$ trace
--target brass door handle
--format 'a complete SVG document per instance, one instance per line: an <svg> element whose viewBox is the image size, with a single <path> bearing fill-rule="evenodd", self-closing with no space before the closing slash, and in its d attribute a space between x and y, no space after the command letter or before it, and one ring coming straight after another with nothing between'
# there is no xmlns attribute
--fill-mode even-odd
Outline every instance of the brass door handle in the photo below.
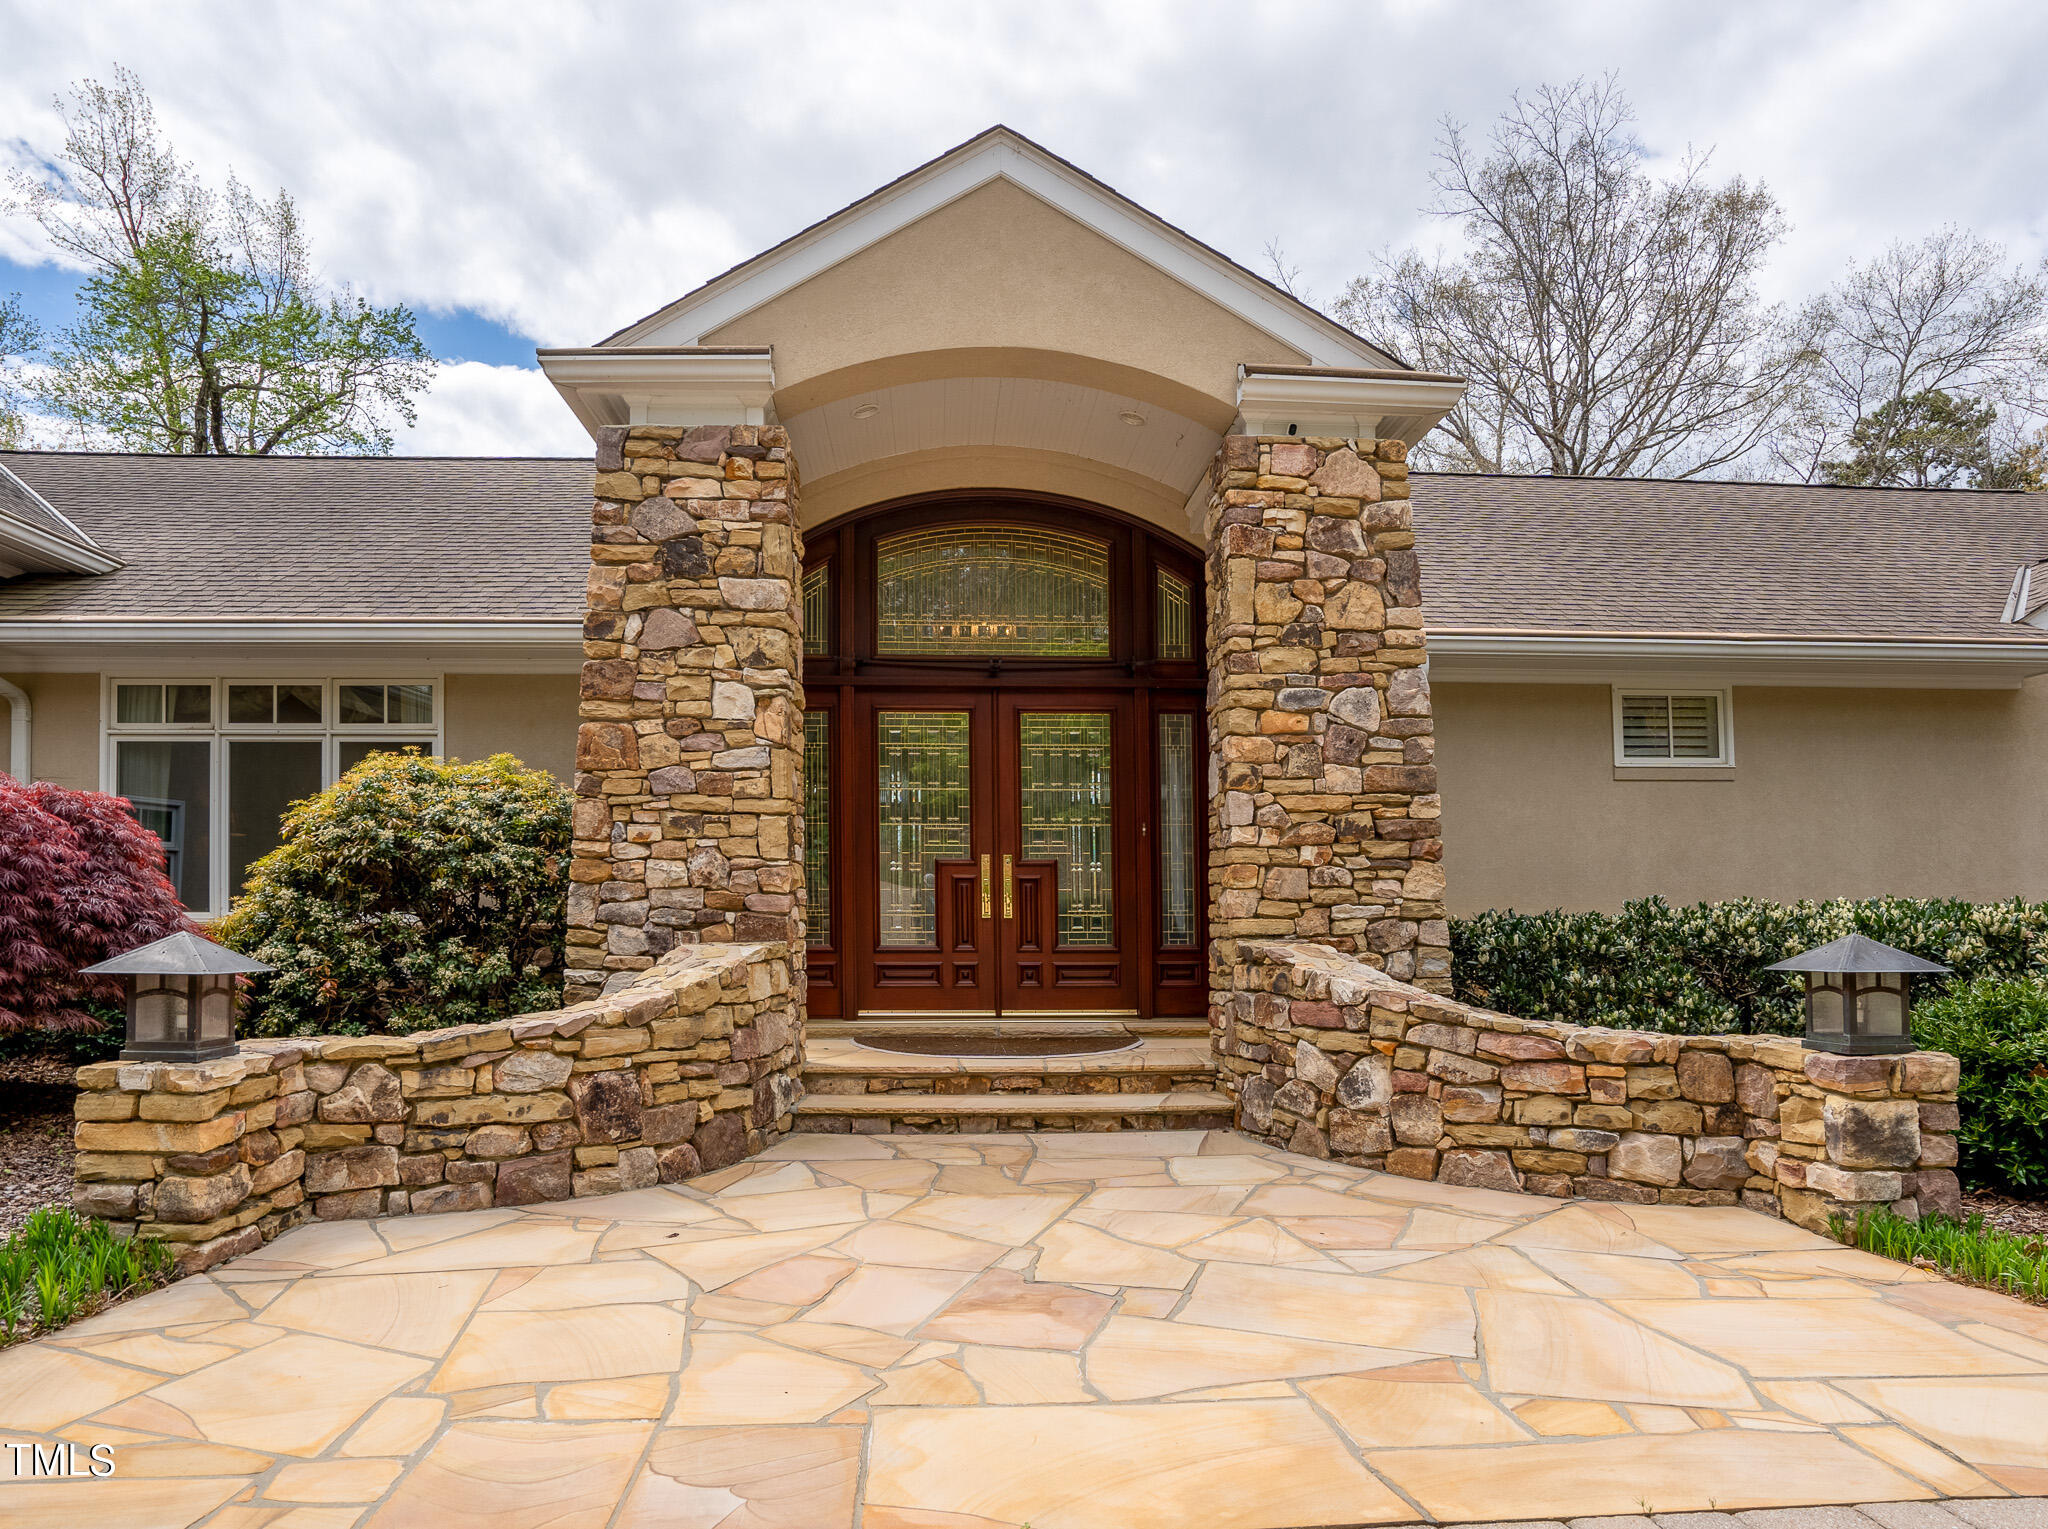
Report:
<svg viewBox="0 0 2048 1529"><path fill-rule="evenodd" d="M1014 918L1013 891L1013 875L1012 854L1005 853L1002 858L1003 878L1003 917L1007 920Z"/></svg>
<svg viewBox="0 0 2048 1529"><path fill-rule="evenodd" d="M987 852L979 856L980 874L980 915L984 920L992 915L991 856Z"/></svg>

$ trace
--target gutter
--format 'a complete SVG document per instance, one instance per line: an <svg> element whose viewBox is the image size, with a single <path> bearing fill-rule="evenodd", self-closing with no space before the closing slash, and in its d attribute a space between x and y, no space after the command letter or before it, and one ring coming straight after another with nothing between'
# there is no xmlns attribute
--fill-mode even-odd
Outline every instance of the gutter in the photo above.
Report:
<svg viewBox="0 0 2048 1529"><path fill-rule="evenodd" d="M514 622L177 620L121 621L0 621L0 648L11 644L128 643L264 643L373 644L446 642L496 646L566 645L580 647L583 626L576 620Z"/></svg>
<svg viewBox="0 0 2048 1529"><path fill-rule="evenodd" d="M27 693L6 679L0 677L0 699L6 700L10 710L10 732L9 769L15 779L25 785L29 780L32 706Z"/></svg>

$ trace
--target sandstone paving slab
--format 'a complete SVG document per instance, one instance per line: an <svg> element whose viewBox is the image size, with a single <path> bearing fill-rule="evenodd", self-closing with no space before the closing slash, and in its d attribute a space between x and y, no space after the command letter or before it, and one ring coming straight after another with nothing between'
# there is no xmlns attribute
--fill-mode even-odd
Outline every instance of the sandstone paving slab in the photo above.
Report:
<svg viewBox="0 0 2048 1529"><path fill-rule="evenodd" d="M868 1502L1072 1529L1257 1529L1280 1525L1391 1523L1412 1519L1413 1510L1362 1466L1304 1401L1269 1401L1013 1408L942 1408L881 1412L874 1421L866 1492Z"/></svg>
<svg viewBox="0 0 2048 1529"><path fill-rule="evenodd" d="M1860 1300L1776 1301L1623 1301L1613 1303L1618 1312L1739 1365L1760 1378L1896 1375L1993 1375L2048 1370L2040 1364L1965 1338L1933 1321L1883 1303Z"/></svg>
<svg viewBox="0 0 2048 1529"><path fill-rule="evenodd" d="M1721 1429L1653 1438L1636 1436L1475 1449L1447 1448L1367 1452L1367 1464L1438 1518L1452 1522L1488 1519L1506 1504L1529 1516L1567 1516L1786 1506L1829 1501L1925 1499L1937 1494L1842 1441L1829 1437Z"/></svg>
<svg viewBox="0 0 2048 1529"><path fill-rule="evenodd" d="M1702 1514L1688 1529L1806 1529L1750 1516L1778 1505L1933 1500L1987 1512L2048 1487L2048 1313L1820 1240L1743 1210L1554 1201L1402 1179L1295 1156L1221 1131L800 1138L695 1182L543 1206L301 1227L251 1255L0 1356L0 1434L115 1448L121 1484L0 1482L0 1522L264 1529L386 1529L392 1524L854 1529L1053 1529L1202 1524L1264 1529L1411 1521L1427 1511L1468 1520ZM1931 1529L1863 1516L1854 1529ZM2045 1529L1987 1518L1972 1529Z"/></svg>

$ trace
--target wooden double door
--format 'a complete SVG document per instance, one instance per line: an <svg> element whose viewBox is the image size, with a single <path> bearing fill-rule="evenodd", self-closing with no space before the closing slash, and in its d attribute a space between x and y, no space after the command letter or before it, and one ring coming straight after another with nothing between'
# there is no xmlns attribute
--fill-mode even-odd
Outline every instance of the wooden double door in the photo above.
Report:
<svg viewBox="0 0 2048 1529"><path fill-rule="evenodd" d="M868 1015L975 1015L1137 1011L1144 971L1149 820L1141 698L1130 692L949 690L861 693L849 719L864 759L866 810L854 821L848 869L871 892L848 908L856 1009Z"/></svg>

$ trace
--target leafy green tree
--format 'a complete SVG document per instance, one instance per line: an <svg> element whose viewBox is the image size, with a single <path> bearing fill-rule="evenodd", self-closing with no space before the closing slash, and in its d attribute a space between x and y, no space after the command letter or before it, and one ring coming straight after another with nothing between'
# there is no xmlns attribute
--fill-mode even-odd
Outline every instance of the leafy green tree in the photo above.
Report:
<svg viewBox="0 0 2048 1529"><path fill-rule="evenodd" d="M413 421L413 399L430 382L434 365L405 306L381 307L317 279L306 233L288 193L263 201L231 175L220 192L204 185L163 140L138 76L118 68L112 86L86 81L58 108L68 130L55 172L13 174L9 211L35 220L51 246L87 269L79 316L50 342L29 393L40 411L89 438L128 448L187 454L389 453L393 420Z"/></svg>
<svg viewBox="0 0 2048 1529"><path fill-rule="evenodd" d="M33 352L39 343L38 329L22 308L17 294L0 300L0 450L24 449L29 443L28 425L22 411L16 367L20 359Z"/></svg>
<svg viewBox="0 0 2048 1529"><path fill-rule="evenodd" d="M1838 485L1928 488L1943 488L1975 483L1992 465L1990 433L1998 417L1996 406L1930 388L1884 404L1857 421L1847 438L1852 455L1823 464L1825 480Z"/></svg>

